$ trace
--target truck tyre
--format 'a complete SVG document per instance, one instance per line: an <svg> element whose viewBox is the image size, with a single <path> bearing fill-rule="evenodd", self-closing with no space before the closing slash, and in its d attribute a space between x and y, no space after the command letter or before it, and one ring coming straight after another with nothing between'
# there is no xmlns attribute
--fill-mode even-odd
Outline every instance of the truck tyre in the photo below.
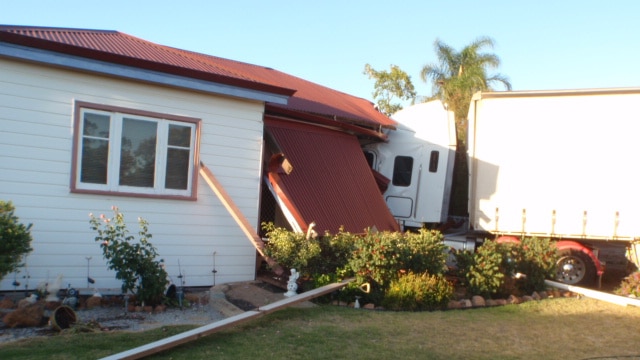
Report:
<svg viewBox="0 0 640 360"><path fill-rule="evenodd" d="M588 286L593 284L596 278L596 267L595 265L589 256L581 251L572 249L566 249L558 252L559 257L556 263L556 279L560 282L570 285L575 285Z"/></svg>

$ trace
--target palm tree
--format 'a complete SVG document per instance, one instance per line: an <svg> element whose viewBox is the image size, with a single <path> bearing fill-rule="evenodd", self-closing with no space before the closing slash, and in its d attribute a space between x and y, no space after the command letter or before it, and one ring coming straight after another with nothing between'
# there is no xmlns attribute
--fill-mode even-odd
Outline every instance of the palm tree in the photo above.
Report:
<svg viewBox="0 0 640 360"><path fill-rule="evenodd" d="M437 39L434 44L435 51L438 59L438 64L429 64L424 66L420 74L423 81L427 82L431 79L433 86L433 94L430 99L440 99L455 113L459 145L464 147L466 143L467 114L472 96L475 92L485 90L493 90L491 86L494 83L501 83L507 90L511 90L511 84L507 78L499 74L488 76L487 69L499 68L500 60L495 54L479 52L488 47L493 48L494 42L490 37L480 37L458 52L450 46Z"/></svg>
<svg viewBox="0 0 640 360"><path fill-rule="evenodd" d="M499 58L494 54L480 52L485 48L494 46L494 41L487 37L480 37L458 52L448 45L437 39L434 44L439 64L429 64L424 66L420 74L423 81L427 82L431 79L433 86L432 96L428 99L440 99L455 115L457 131L457 149L454 170L449 214L455 216L468 216L468 168L466 152L466 144L468 123L467 117L472 96L476 92L484 90L493 90L491 86L494 83L501 83L507 90L511 90L511 84L507 78L499 74L489 76L487 70L497 68L500 64Z"/></svg>

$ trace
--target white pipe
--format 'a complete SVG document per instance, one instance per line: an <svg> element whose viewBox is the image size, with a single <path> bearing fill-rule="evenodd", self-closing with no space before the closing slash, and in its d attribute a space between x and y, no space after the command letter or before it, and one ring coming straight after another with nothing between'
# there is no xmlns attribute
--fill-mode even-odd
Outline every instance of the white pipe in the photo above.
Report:
<svg viewBox="0 0 640 360"><path fill-rule="evenodd" d="M605 301L619 305L626 306L633 306L640 307L640 299L616 295L580 287L569 285L562 283L554 281L549 280L545 280L545 284L550 286L569 291L580 294L592 298L603 301Z"/></svg>

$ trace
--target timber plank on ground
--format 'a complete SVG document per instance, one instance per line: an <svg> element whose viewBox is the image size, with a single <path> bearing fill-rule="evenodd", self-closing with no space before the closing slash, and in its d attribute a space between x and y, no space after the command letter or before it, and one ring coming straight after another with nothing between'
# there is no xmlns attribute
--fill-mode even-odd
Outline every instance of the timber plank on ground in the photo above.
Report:
<svg viewBox="0 0 640 360"><path fill-rule="evenodd" d="M132 349L103 358L103 360L138 359L172 348L185 343L197 340L203 337L246 322L285 308L335 291L345 286L354 279L348 279L338 283L334 283L296 295L290 297L259 308L255 310L249 311L194 329Z"/></svg>

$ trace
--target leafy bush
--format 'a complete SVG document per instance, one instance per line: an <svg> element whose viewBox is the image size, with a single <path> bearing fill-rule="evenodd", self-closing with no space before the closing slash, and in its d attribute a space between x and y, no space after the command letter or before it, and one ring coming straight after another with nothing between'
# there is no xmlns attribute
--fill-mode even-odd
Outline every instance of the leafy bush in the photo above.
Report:
<svg viewBox="0 0 640 360"><path fill-rule="evenodd" d="M0 280L9 273L13 272L23 265L21 262L24 256L33 250L30 246L32 239L30 232L32 224L26 225L20 223L18 218L14 214L15 208L12 202L0 201Z"/></svg>
<svg viewBox="0 0 640 360"><path fill-rule="evenodd" d="M157 249L148 241L152 236L148 230L148 224L146 220L138 218L139 228L139 241L134 243L135 237L129 234L125 222L124 216L115 205L112 209L115 215L109 219L103 214L98 218L90 214L91 229L98 233L94 240L99 243L110 270L115 270L117 279L122 280L122 289L123 293L135 292L136 298L146 305L155 305L163 302L165 288L168 283L168 275L162 265L163 260L155 260L158 256Z"/></svg>
<svg viewBox="0 0 640 360"><path fill-rule="evenodd" d="M457 265L457 273L466 289L469 294L487 297L500 293L509 292L510 289L504 289L505 285L505 280L506 274L511 274L515 268L513 260L509 253L510 248L514 248L513 244L499 244L493 241L486 241L473 254L463 251L454 251Z"/></svg>
<svg viewBox="0 0 640 360"><path fill-rule="evenodd" d="M344 231L341 229L337 234L333 235L326 233L322 236L316 239L320 248L320 252L318 256L309 259L308 264L308 271L314 278L321 275L331 274L336 275L338 279L345 277L344 269L352 255L355 244L355 239L359 236Z"/></svg>
<svg viewBox="0 0 640 360"><path fill-rule="evenodd" d="M431 275L427 273L419 274L409 272L392 281L384 297L383 304L384 307L391 310L408 310L412 311L427 310L434 310L446 308L449 301L453 297L454 289L453 285L442 275Z"/></svg>
<svg viewBox="0 0 640 360"><path fill-rule="evenodd" d="M304 276L310 274L309 264L315 262L313 261L321 255L321 248L319 242L314 239L307 239L305 234L292 232L282 228L278 228L272 223L263 223L262 226L265 231L268 238L265 248L265 253L276 261L282 267L289 270L293 268L300 274Z"/></svg>
<svg viewBox="0 0 640 360"><path fill-rule="evenodd" d="M557 257L554 243L550 239L526 238L518 243L499 243L495 241L488 240L473 253L465 251L454 251L457 267L457 274L470 295L481 295L487 297L497 296L501 297L513 294L529 294L546 288L544 280L553 277L555 273L555 264ZM516 274L524 274L518 278Z"/></svg>
<svg viewBox="0 0 640 360"><path fill-rule="evenodd" d="M640 271L636 271L625 278L620 284L619 288L615 289L615 293L619 295L625 296L629 296L640 297Z"/></svg>
<svg viewBox="0 0 640 360"><path fill-rule="evenodd" d="M525 294L530 294L534 291L541 291L546 289L545 279L553 279L555 276L556 263L558 259L557 249L555 243L548 238L543 238L529 237L523 239L521 243L522 253L522 258L518 259L517 266L517 272L527 275L526 277L519 280L518 289Z"/></svg>
<svg viewBox="0 0 640 360"><path fill-rule="evenodd" d="M354 273L358 284L369 283L372 290L368 297L375 302L382 300L391 283L397 280L402 274L410 271L417 273L429 272L434 275L442 274L445 269L446 254L441 235L437 232L422 230L418 233L378 232L380 233L368 232L363 236L356 238L353 255L349 262L349 266Z"/></svg>
<svg viewBox="0 0 640 360"><path fill-rule="evenodd" d="M428 272L430 274L443 274L446 270L446 246L444 245L443 236L440 232L431 230L421 229L417 233L411 232L405 233L403 241L399 244L401 252L400 261L403 265L404 269L410 270L416 273Z"/></svg>

